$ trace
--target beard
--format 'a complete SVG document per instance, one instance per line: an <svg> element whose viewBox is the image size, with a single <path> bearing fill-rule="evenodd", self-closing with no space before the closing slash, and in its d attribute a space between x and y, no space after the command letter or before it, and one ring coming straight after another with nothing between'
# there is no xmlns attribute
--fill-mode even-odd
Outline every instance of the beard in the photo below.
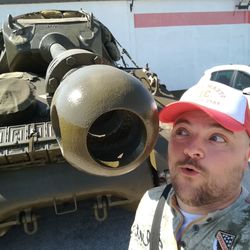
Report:
<svg viewBox="0 0 250 250"><path fill-rule="evenodd" d="M244 172L239 170L233 171L232 169L227 171L224 176L223 180L216 178L211 178L209 175L209 171L195 160L188 157L182 161L178 162L174 165L174 168L170 169L170 176L173 187L178 198L185 204L191 206L197 207L204 206L219 202L233 191L238 188L239 184L243 178ZM196 183L192 178L180 176L176 170L182 166L187 164L193 165L201 174L202 181Z"/></svg>

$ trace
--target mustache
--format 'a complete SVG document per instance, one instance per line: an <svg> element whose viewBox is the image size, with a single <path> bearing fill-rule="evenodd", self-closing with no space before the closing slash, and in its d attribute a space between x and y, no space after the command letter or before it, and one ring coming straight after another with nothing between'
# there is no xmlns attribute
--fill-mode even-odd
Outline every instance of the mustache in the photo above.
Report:
<svg viewBox="0 0 250 250"><path fill-rule="evenodd" d="M204 167L203 166L199 164L197 160L190 158L192 157L187 156L185 159L180 161L176 162L176 167L182 167L180 166L190 165L194 166L197 170L204 171Z"/></svg>

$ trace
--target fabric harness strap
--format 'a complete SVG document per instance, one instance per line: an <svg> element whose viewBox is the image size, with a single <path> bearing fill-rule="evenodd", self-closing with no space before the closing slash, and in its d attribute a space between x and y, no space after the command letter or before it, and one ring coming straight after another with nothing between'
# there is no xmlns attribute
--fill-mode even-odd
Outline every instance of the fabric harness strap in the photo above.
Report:
<svg viewBox="0 0 250 250"><path fill-rule="evenodd" d="M163 211L165 203L172 186L171 184L170 184L166 186L158 202L155 212L151 228L150 239L150 250L158 250L159 248L160 231L160 227L162 218Z"/></svg>

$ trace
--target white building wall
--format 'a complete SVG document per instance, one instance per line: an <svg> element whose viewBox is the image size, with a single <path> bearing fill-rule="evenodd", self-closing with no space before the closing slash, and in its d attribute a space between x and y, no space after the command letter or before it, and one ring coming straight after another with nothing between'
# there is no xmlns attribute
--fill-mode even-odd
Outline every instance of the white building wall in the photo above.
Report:
<svg viewBox="0 0 250 250"><path fill-rule="evenodd" d="M9 12L14 16L23 13L44 9L73 9L78 10L81 8L87 11L91 12L111 30L116 38L127 50L138 65L145 66L148 62L152 71L156 72L160 78L162 83L166 84L169 90L173 90L187 88L194 84L201 76L205 69L217 65L231 63L250 64L249 37L250 31L249 16L245 23L235 24L193 25L150 27L135 27L134 19L136 15L140 14L157 13L168 13L219 12L223 12L228 11L233 13L239 11L235 6L240 2L237 0L205 0L201 1L195 0L134 0L134 4L132 12L130 12L130 5L131 1L95 1L43 4L5 5L0 5L0 15L2 22Z"/></svg>

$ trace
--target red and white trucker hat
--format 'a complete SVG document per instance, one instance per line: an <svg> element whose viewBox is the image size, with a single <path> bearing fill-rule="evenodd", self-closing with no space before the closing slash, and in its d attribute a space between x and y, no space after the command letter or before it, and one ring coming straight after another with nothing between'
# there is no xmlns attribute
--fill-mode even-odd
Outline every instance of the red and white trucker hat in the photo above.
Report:
<svg viewBox="0 0 250 250"><path fill-rule="evenodd" d="M226 85L217 82L211 81L207 81L205 82L201 82L193 86L185 92L182 96L178 102L171 103L162 109L160 113L159 118L162 123L174 123L176 120L182 113L195 110L201 110L209 115L213 119L225 128L231 131L241 131L246 130L246 131L250 137L250 112L247 99L242 92Z"/></svg>

